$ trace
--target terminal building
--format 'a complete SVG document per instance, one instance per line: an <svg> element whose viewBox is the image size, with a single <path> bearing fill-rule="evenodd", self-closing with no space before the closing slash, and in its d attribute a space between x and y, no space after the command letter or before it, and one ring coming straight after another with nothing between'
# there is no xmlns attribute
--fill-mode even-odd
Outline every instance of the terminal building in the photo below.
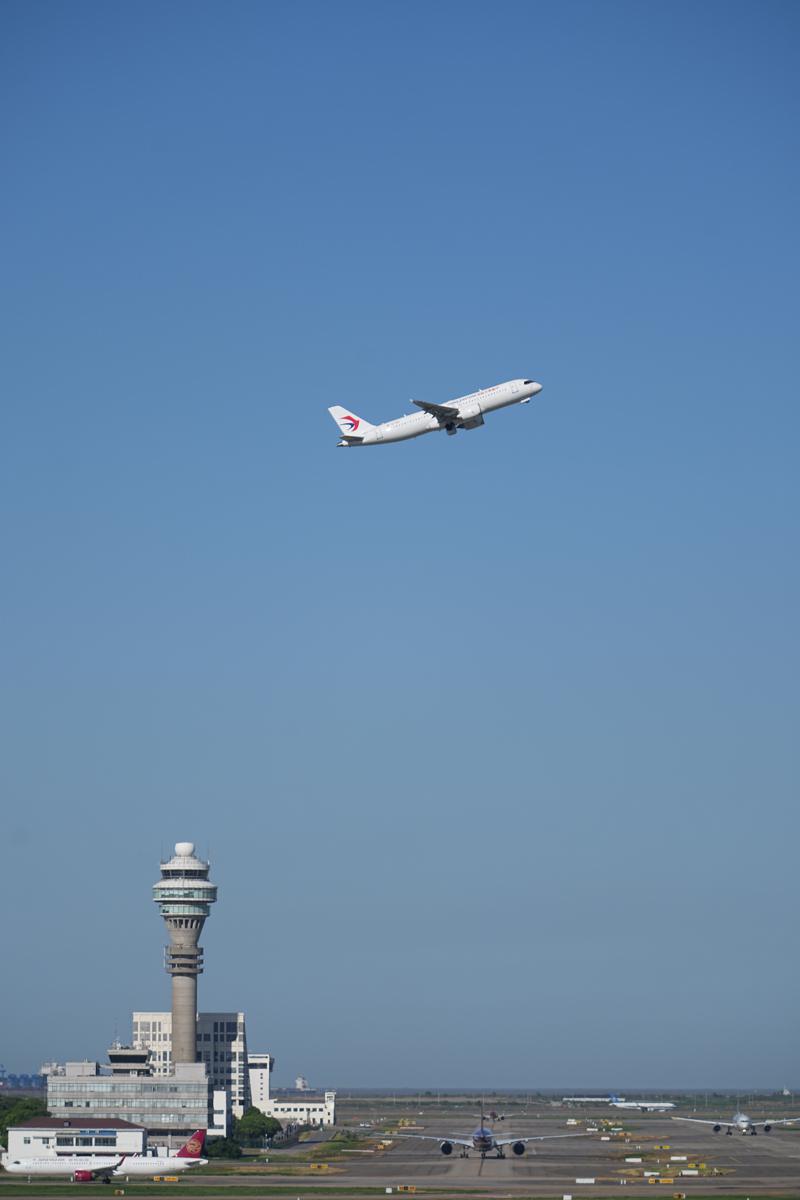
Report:
<svg viewBox="0 0 800 1200"><path fill-rule="evenodd" d="M196 1050L197 1061L205 1065L212 1090L224 1090L229 1094L231 1113L240 1118L250 1105L245 1018L243 1012L202 1012L197 1015ZM151 1072L155 1076L164 1076L172 1073L172 1012L145 1012L137 1011L132 1014L132 1045L148 1049Z"/></svg>
<svg viewBox="0 0 800 1200"><path fill-rule="evenodd" d="M143 1127L153 1133L188 1135L198 1128L206 1128L210 1136L226 1134L228 1125L226 1092L209 1089L209 1081L203 1064L177 1064L172 1075L159 1077L143 1073L139 1059L130 1074L113 1065L110 1073L102 1070L97 1062L71 1062L51 1070L47 1079L47 1106L51 1117L70 1122L75 1117L87 1118L94 1127L101 1118L105 1122L117 1120ZM112 1047L112 1051L122 1049L134 1056L135 1048Z"/></svg>

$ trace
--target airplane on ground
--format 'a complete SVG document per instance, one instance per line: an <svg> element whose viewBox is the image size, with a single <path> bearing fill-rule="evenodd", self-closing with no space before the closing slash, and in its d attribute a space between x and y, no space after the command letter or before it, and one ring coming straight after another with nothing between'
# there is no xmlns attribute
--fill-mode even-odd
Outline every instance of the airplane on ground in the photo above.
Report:
<svg viewBox="0 0 800 1200"><path fill-rule="evenodd" d="M654 1101L631 1101L622 1099L617 1096L612 1094L609 1098L610 1104L619 1109L638 1110L642 1112L657 1112L666 1111L675 1108L676 1104L672 1102Z"/></svg>
<svg viewBox="0 0 800 1200"><path fill-rule="evenodd" d="M509 1145L515 1155L520 1156L525 1153L527 1143L558 1138L588 1136L584 1133L572 1134L555 1134L515 1137L497 1138L486 1124L482 1108L479 1126L469 1135L447 1135L441 1136L411 1133L393 1133L391 1137L404 1137L438 1142L441 1153L446 1156L452 1155L455 1146L461 1147L460 1157L469 1157L469 1151L473 1150L479 1153L482 1160L489 1154L493 1154L498 1158L505 1158L504 1148Z"/></svg>
<svg viewBox="0 0 800 1200"><path fill-rule="evenodd" d="M415 438L423 434L444 429L449 435L453 435L460 429L472 429L484 425L484 414L515 404L526 404L543 389L541 384L529 379L515 379L442 404L416 400L411 401L422 412L407 415L375 426L339 405L327 409L339 428L341 440L336 444L341 447L361 446L394 442Z"/></svg>
<svg viewBox="0 0 800 1200"><path fill-rule="evenodd" d="M755 1136L758 1131L758 1127L762 1125L764 1133L769 1133L774 1126L789 1125L799 1122L800 1117L788 1118L776 1120L763 1120L755 1121L741 1111L737 1111L730 1120L719 1119L713 1120L683 1117L672 1117L673 1120L708 1125L712 1126L713 1132L718 1133L724 1128L726 1135L733 1135L734 1131L742 1134Z"/></svg>
<svg viewBox="0 0 800 1200"><path fill-rule="evenodd" d="M638 1110L643 1112L652 1111L665 1111L674 1108L675 1104L671 1102L651 1101L635 1101L627 1100L614 1094L603 1096L575 1096L563 1097L563 1103L595 1103L608 1104L619 1109Z"/></svg>
<svg viewBox="0 0 800 1200"><path fill-rule="evenodd" d="M90 1182L96 1179L108 1184L112 1176L151 1176L182 1171L194 1166L207 1164L208 1159L202 1157L206 1134L205 1129L197 1129L174 1155L159 1156L143 1154L107 1156L91 1155L55 1155L32 1158L13 1159L5 1152L0 1160L4 1169L10 1173L28 1175L71 1176L74 1182Z"/></svg>

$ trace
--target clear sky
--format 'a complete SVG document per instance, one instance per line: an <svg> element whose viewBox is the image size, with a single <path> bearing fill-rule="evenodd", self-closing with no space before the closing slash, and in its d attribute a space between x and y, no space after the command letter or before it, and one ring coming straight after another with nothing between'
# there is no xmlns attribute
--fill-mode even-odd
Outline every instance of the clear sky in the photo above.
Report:
<svg viewBox="0 0 800 1200"><path fill-rule="evenodd" d="M798 1055L798 367L800 9L796 3L5 3L0 8L2 394L2 965L0 1061L29 1070L44 1058L99 1057L115 1033L129 1037L131 1009L168 1007L161 923L150 897L160 855L185 838L210 854L221 897L205 929L201 1008L244 1008L251 1048L277 1055L276 1078L346 1086L800 1086ZM325 407L339 402L374 422L409 411L409 396L440 401L519 375L543 382L542 395L470 432L343 454Z"/></svg>

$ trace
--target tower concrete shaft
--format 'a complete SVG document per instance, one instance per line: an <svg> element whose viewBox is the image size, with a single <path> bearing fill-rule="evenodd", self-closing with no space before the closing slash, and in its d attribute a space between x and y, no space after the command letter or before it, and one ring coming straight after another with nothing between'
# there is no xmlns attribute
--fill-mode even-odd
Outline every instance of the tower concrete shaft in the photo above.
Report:
<svg viewBox="0 0 800 1200"><path fill-rule="evenodd" d="M169 944L165 949L165 968L172 979L172 1064L196 1062L197 976L203 971L203 949L197 944L211 905L217 898L217 887L208 880L210 865L196 857L194 845L189 842L178 842L175 847L175 854L169 861L161 863L161 879L153 887L153 899L158 904L170 938Z"/></svg>

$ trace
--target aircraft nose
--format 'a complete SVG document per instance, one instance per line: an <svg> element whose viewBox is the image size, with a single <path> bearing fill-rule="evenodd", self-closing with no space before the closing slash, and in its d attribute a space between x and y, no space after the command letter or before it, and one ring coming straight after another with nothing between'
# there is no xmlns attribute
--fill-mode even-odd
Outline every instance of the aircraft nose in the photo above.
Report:
<svg viewBox="0 0 800 1200"><path fill-rule="evenodd" d="M524 380L524 385L532 387L532 395L536 395L541 392L543 385L537 382L530 380Z"/></svg>

